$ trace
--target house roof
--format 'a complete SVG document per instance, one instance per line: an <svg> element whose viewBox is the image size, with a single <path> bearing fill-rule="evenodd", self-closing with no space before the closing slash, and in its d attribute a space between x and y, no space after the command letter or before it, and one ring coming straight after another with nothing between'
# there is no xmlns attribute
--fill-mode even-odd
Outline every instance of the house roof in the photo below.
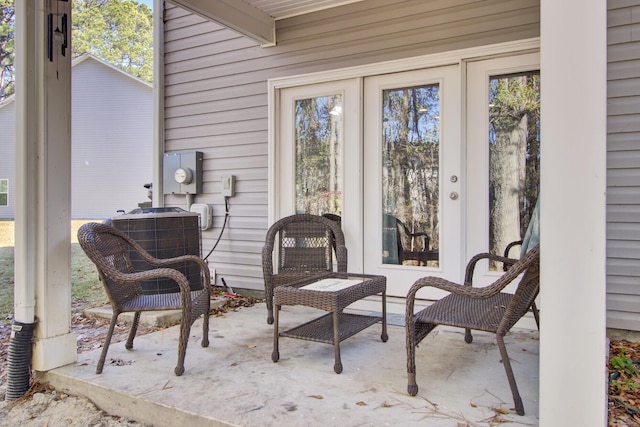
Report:
<svg viewBox="0 0 640 427"><path fill-rule="evenodd" d="M84 54L72 60L72 68L88 60L94 61L117 72L122 74L122 75L150 88L152 88L152 84L149 83L120 69L105 61L90 54ZM10 95L12 96L7 97L4 101L0 102L0 109L1 109L15 101L15 95Z"/></svg>

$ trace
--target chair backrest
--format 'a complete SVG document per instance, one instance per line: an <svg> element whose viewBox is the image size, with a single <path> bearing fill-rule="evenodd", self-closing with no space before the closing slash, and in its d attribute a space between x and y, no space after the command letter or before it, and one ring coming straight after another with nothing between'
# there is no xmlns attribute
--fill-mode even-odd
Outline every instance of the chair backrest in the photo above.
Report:
<svg viewBox="0 0 640 427"><path fill-rule="evenodd" d="M78 242L88 257L97 267L99 274L112 305L117 306L130 299L143 293L140 282L130 283L123 283L114 279L118 273L131 273L135 271L129 256L128 246L137 246L130 238L120 231L108 225L90 222L82 225L78 231Z"/></svg>
<svg viewBox="0 0 640 427"><path fill-rule="evenodd" d="M509 269L496 283L505 281L510 282L524 272L512 299L498 328L497 332L503 335L511 329L520 318L526 314L539 292L539 272L540 246L538 244L527 252L525 256L512 265Z"/></svg>
<svg viewBox="0 0 640 427"><path fill-rule="evenodd" d="M296 214L281 219L272 225L267 233L265 245L277 253L278 272L289 271L303 271L316 272L333 270L333 261L334 241L336 248L337 271L346 272L346 266L347 262L344 236L339 223L321 216L306 214Z"/></svg>

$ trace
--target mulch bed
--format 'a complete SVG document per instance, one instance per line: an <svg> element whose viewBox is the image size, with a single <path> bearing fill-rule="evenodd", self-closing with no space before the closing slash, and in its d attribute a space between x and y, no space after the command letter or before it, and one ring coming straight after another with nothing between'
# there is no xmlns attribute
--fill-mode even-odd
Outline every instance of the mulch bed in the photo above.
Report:
<svg viewBox="0 0 640 427"><path fill-rule="evenodd" d="M609 361L609 386L608 390L609 398L609 427L640 427L640 342L632 342L625 340L612 340L610 344Z"/></svg>

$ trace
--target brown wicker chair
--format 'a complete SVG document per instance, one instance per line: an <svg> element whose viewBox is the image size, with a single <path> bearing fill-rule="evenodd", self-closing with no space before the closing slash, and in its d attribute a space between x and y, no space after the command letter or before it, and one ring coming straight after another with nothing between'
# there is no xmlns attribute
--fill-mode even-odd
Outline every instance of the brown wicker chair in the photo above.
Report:
<svg viewBox="0 0 640 427"><path fill-rule="evenodd" d="M281 219L274 223L268 230L262 252L263 273L265 286L265 295L268 314L267 319L267 324L273 324L273 295L275 287L292 283L312 276L325 274L334 270L333 262L334 242L337 265L337 272L347 272L347 252L343 233L338 222L321 216L306 214L296 214ZM274 255L277 263L274 269Z"/></svg>
<svg viewBox="0 0 640 427"><path fill-rule="evenodd" d="M513 395L516 411L520 416L525 414L503 338L515 323L528 311L539 292L539 260L540 248L538 244L521 259L517 261L499 256L487 254L479 254L472 258L467 266L464 286L440 278L428 277L417 280L407 294L405 315L408 383L408 393L415 396L419 390L416 381L415 347L438 325L446 325L465 328L465 342L472 343L471 329L495 333L502 360ZM487 258L511 264L510 269L491 285L480 288L472 288L473 269L478 261ZM417 291L426 286L432 286L452 293L415 314L414 306ZM522 273L524 273L514 294L501 292L506 286L517 278Z"/></svg>
<svg viewBox="0 0 640 427"><path fill-rule="evenodd" d="M108 225L96 223L87 223L80 227L78 234L79 243L89 258L96 266L112 307L113 313L101 355L96 370L97 375L102 372L106 356L115 325L119 314L125 312L135 312L134 317L125 347L131 350L142 311L151 311L173 309L181 309L182 313L177 364L174 371L179 377L184 371L184 362L189 335L192 324L199 315L204 314L202 348L209 345L208 337L210 302L210 275L208 267L200 257L193 255L187 255L165 259L154 258L132 239L120 231ZM149 295L144 292L139 282L158 278L166 278L174 280L179 287L179 292ZM195 262L200 266L203 282L202 290L192 290L186 277L180 271L167 267L186 262ZM130 250L137 252L145 261L157 268L139 272L134 271L129 254Z"/></svg>

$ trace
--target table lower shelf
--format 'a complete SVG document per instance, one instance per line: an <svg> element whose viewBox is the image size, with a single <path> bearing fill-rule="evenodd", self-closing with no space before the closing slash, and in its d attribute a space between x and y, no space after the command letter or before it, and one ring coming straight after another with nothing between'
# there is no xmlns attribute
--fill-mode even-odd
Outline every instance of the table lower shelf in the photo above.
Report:
<svg viewBox="0 0 640 427"><path fill-rule="evenodd" d="M330 344L334 344L333 314L329 313L316 319L288 330L279 333L279 336L294 338ZM338 314L339 334L339 340L340 342L354 335L372 325L382 320L381 316L369 316L353 314L342 313Z"/></svg>

